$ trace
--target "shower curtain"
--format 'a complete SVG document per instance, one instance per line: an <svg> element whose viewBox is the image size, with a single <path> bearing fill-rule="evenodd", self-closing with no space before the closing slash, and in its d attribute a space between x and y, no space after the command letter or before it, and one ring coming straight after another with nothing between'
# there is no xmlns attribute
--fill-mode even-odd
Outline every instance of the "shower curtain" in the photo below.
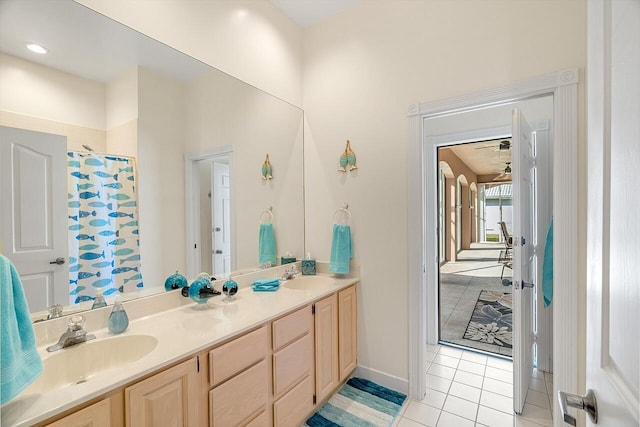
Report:
<svg viewBox="0 0 640 427"><path fill-rule="evenodd" d="M68 152L68 181L69 275L70 304L94 299L96 290L101 289L105 295L134 290L143 287L140 258L138 226L138 214L135 181L136 175L134 159L93 153Z"/></svg>

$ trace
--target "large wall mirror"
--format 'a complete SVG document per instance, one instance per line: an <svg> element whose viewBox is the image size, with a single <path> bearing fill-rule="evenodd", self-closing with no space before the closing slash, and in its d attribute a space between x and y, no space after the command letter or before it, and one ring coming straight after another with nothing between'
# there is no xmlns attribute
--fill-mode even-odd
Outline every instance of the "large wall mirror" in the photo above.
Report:
<svg viewBox="0 0 640 427"><path fill-rule="evenodd" d="M288 252L300 258L304 249L303 141L303 110L253 87L70 0L0 0L0 124L2 128L0 169L2 196L0 200L2 253L13 260L21 274L31 311L40 313L54 304L63 304L67 313L90 308L97 289L108 297L121 293L128 299L164 291L165 278L178 270L191 280L200 270L221 277L260 268L258 238L266 209L273 226L278 257ZM25 42L38 42L49 51L38 55L26 49ZM273 179L264 179L261 169L268 153ZM62 216L52 212L55 204L63 206ZM49 264L62 257L65 264ZM23 139L36 146L20 145Z"/></svg>

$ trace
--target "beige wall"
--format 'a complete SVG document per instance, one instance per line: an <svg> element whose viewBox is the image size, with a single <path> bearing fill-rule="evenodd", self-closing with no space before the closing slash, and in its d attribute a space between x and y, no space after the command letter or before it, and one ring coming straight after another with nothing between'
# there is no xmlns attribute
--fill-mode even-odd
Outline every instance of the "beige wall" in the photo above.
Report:
<svg viewBox="0 0 640 427"><path fill-rule="evenodd" d="M567 68L586 66L585 49L586 4L582 1L365 1L330 19L305 30L304 37L303 97L306 120L305 149L306 184L306 235L308 248L321 259L329 258L331 212L345 202L349 202L353 217L355 259L361 263L362 284L359 299L359 364L366 368L387 374L389 381L405 381L408 377L408 335L407 232L407 217L407 107L413 103L435 100L493 87ZM338 158L347 138L358 156L359 173L346 176L336 173ZM579 141L584 141L584 109L581 105ZM579 86L579 98L582 103L585 88L583 82Z"/></svg>

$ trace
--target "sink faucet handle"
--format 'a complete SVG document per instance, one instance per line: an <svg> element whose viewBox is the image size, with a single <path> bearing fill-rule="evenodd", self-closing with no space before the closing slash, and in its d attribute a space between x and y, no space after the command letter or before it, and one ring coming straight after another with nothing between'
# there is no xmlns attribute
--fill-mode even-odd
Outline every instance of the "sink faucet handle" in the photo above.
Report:
<svg viewBox="0 0 640 427"><path fill-rule="evenodd" d="M74 315L69 318L68 322L68 326L69 330L74 331L78 331L83 329L85 322L85 316L81 315Z"/></svg>

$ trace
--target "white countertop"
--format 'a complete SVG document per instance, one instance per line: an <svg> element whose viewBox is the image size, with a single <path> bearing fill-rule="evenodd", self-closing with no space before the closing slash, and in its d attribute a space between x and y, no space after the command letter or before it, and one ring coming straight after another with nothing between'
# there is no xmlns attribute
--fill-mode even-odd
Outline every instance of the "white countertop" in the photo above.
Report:
<svg viewBox="0 0 640 427"><path fill-rule="evenodd" d="M29 388L1 407L1 425L6 426L30 426L121 386L131 383L144 376L220 343L293 310L358 282L358 277L336 278L334 285L324 285L308 290L294 290L281 286L277 292L253 292L250 287L241 287L233 303L225 303L222 296L212 297L204 310L195 303L181 305L175 308L131 320L129 327L122 335L149 335L155 337L158 343L154 350L140 359L123 367L100 372L83 383L70 385L38 394L29 393ZM105 327L99 330L86 329L99 340L112 336ZM37 348L43 359L52 354L45 352L50 342Z"/></svg>

